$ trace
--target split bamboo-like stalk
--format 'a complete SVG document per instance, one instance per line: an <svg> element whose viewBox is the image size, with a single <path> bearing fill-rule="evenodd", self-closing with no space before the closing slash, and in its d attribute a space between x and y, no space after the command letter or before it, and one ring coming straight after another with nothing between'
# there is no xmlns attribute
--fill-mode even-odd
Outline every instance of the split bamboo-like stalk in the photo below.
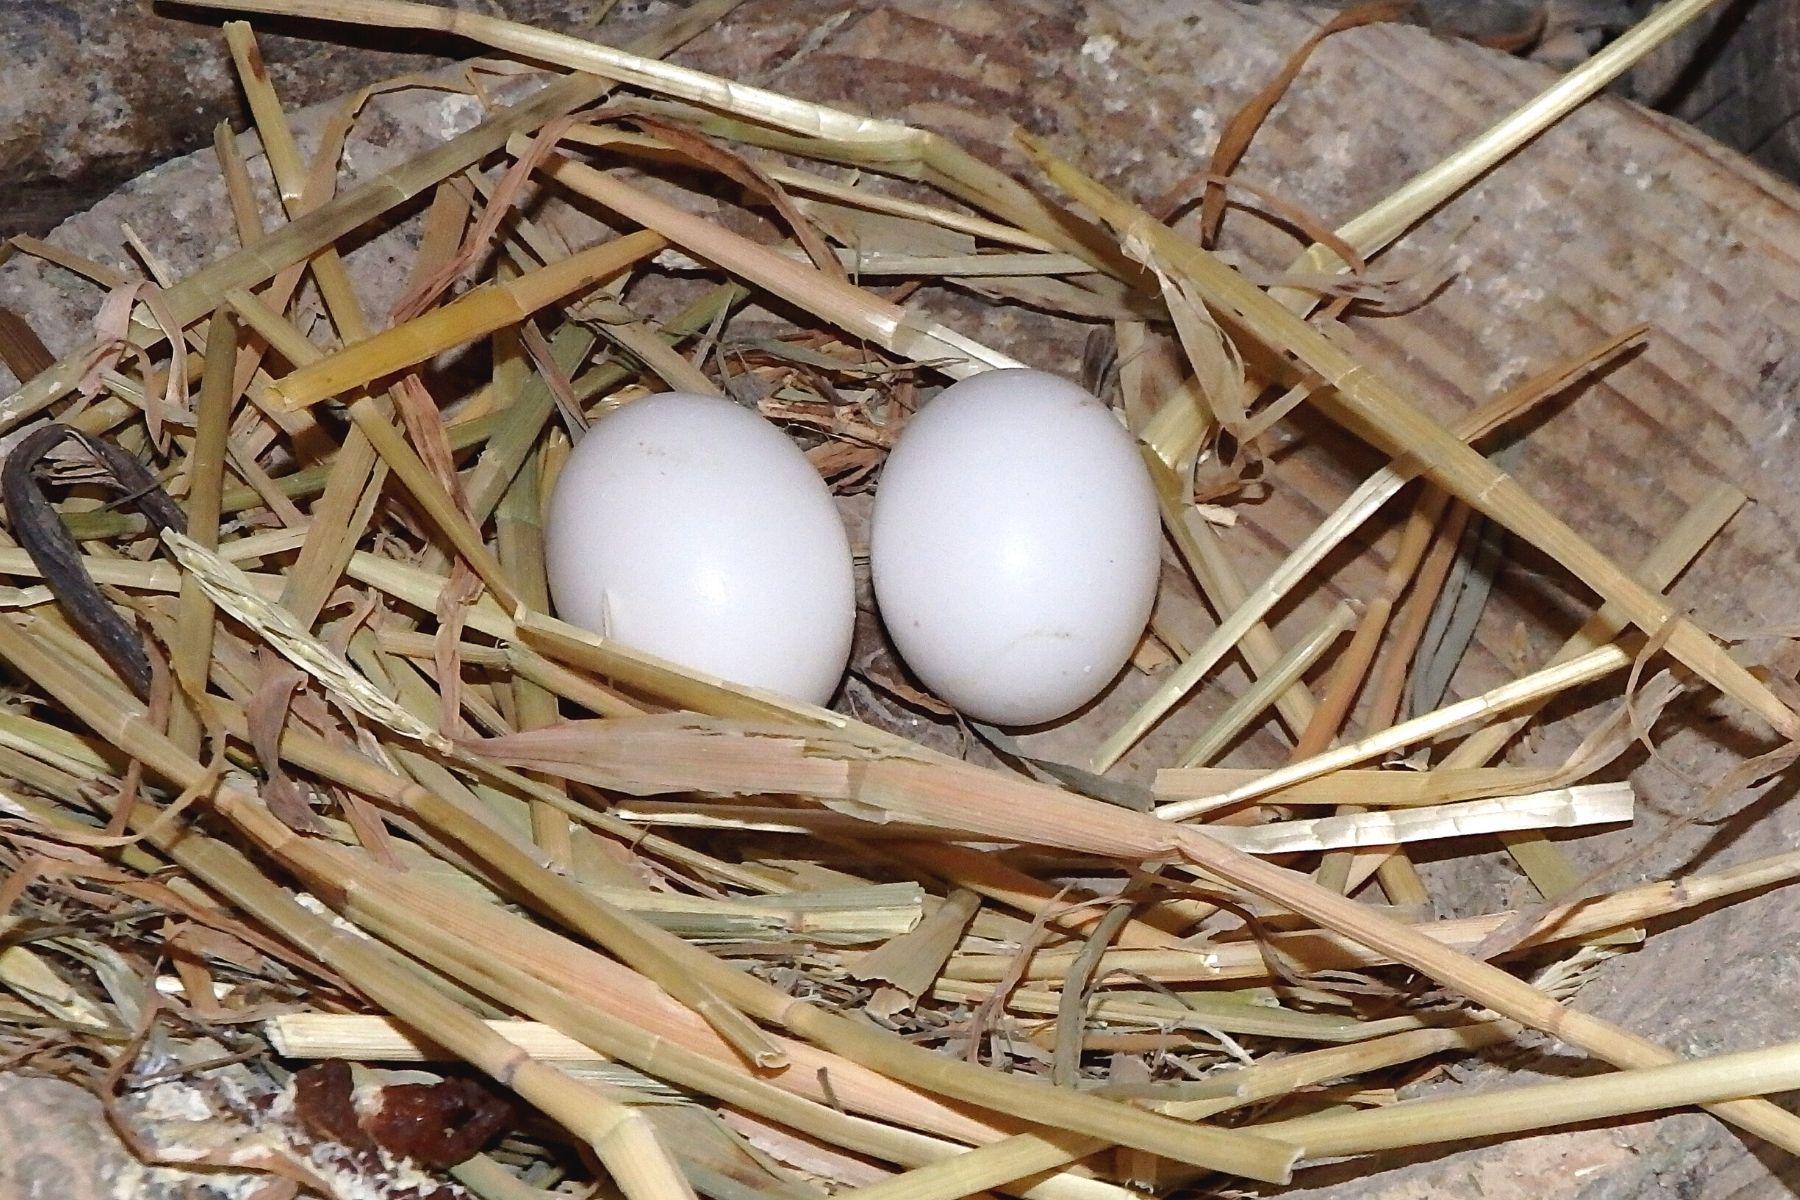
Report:
<svg viewBox="0 0 1800 1200"><path fill-rule="evenodd" d="M1220 795L1163 805L1155 811L1162 820L1180 820L1270 794L1295 783L1327 775L1332 772L1461 729L1492 716L1527 704L1547 702L1550 698L1630 665L1631 659L1624 649L1608 645L1494 688L1482 694L1406 721L1360 740L1262 774L1255 779Z"/></svg>
<svg viewBox="0 0 1800 1200"><path fill-rule="evenodd" d="M1349 767L1287 786L1269 797L1271 802L1286 805L1339 805L1396 806L1446 803L1495 795L1515 794L1540 788L1553 773L1550 769L1522 767L1459 767L1444 765L1426 771L1390 770ZM1158 772L1154 792L1160 801L1178 801L1215 796L1256 781L1264 772L1254 768L1166 768Z"/></svg>
<svg viewBox="0 0 1800 1200"><path fill-rule="evenodd" d="M1447 838L1538 829L1560 829L1631 821L1634 800L1629 784L1602 784L1560 788L1440 805L1396 806L1373 812L1344 812L1331 816L1272 822L1253 826L1214 824L1207 831L1218 841L1250 853L1269 856L1378 847ZM898 837L911 842L933 834L954 838L960 830L887 822L872 831L864 821L838 812L736 804L677 803L621 803L615 811L632 823L708 829L871 837Z"/></svg>

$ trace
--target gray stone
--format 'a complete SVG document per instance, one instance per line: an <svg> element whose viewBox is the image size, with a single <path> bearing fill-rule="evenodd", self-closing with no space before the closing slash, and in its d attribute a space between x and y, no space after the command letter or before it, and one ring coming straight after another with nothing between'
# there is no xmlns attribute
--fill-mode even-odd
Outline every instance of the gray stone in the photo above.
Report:
<svg viewBox="0 0 1800 1200"><path fill-rule="evenodd" d="M242 129L247 118L219 25L233 14L141 0L7 0L0 6L0 175L0 237L20 232L41 232L153 165L203 146L220 120ZM257 18L261 47L283 101L296 108L352 91L380 78L431 68L477 51L468 42L416 34L390 35ZM626 0L608 14L604 0L450 0L450 5L584 36L595 35L597 18L606 39L625 40L656 15L674 7L663 0Z"/></svg>
<svg viewBox="0 0 1800 1200"><path fill-rule="evenodd" d="M138 1165L110 1127L99 1100L79 1086L51 1078L0 1074L0 1200L100 1200L133 1195L148 1200L182 1196L183 1179L175 1172L151 1172Z"/></svg>
<svg viewBox="0 0 1800 1200"><path fill-rule="evenodd" d="M1637 97L1667 110L1788 178L1800 179L1800 6L1786 0L1745 0L1715 6L1682 34L1651 55L1633 74Z"/></svg>

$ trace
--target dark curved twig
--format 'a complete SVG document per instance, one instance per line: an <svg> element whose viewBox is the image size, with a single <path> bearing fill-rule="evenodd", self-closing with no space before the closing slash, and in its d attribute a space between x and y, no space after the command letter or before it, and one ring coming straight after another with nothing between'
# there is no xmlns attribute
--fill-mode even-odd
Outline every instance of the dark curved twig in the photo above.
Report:
<svg viewBox="0 0 1800 1200"><path fill-rule="evenodd" d="M73 625L88 639L141 700L148 698L152 674L143 642L133 625L118 614L87 572L77 543L67 530L36 477L36 467L50 451L65 440L77 440L112 477L112 486L157 529L185 530L185 516L148 468L116 445L63 424L52 423L34 431L17 443L0 469L0 489L15 540L24 548Z"/></svg>

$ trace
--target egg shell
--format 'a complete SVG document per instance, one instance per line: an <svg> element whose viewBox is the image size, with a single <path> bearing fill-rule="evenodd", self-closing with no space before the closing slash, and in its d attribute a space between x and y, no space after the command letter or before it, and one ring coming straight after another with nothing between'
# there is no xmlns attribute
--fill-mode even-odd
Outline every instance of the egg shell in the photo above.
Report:
<svg viewBox="0 0 1800 1200"><path fill-rule="evenodd" d="M687 393L661 393L637 400L600 420L578 441L556 481L546 518L545 555L552 601L562 619L697 671L813 703L828 703L844 672L854 627L853 570L847 536L825 483L792 440L761 416L729 400Z"/></svg>
<svg viewBox="0 0 1800 1200"><path fill-rule="evenodd" d="M903 428L878 482L871 531L873 585L885 626L904 661L932 691L967 715L993 724L1015 726L1045 723L1075 711L1100 693L1130 657L1147 623L1160 575L1160 528L1154 489L1131 435L1099 400L1066 379L1029 369L991 371L956 383L927 403Z"/></svg>

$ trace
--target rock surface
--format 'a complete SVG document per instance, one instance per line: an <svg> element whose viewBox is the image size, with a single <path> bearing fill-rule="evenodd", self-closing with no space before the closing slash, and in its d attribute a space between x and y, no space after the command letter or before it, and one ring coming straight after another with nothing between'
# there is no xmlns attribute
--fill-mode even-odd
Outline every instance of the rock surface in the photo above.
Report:
<svg viewBox="0 0 1800 1200"><path fill-rule="evenodd" d="M5 83L0 95L0 236L41 231L156 163L201 147L221 120L242 129L247 117L218 25L233 14L147 0L6 0L0 7L0 55ZM468 56L472 48L455 40L411 35L402 42L332 41L293 35L319 29L287 21L257 21L272 79L293 108L339 96L378 79L439 66L451 56ZM588 36L604 13L606 37L623 39L653 16L675 7L664 0L626 0L609 14L604 0L450 0L452 6Z"/></svg>
<svg viewBox="0 0 1800 1200"><path fill-rule="evenodd" d="M1785 0L1745 0L1741 3L1717 5L1690 29L1654 54L1637 70L1634 81L1640 97L1681 118L1789 179L1800 179L1800 6Z"/></svg>
<svg viewBox="0 0 1800 1200"><path fill-rule="evenodd" d="M0 1200L43 1200L52 1196L67 1200L170 1200L191 1194L196 1178L183 1171L140 1166L113 1131L98 1099L77 1085L50 1078L0 1073Z"/></svg>
<svg viewBox="0 0 1800 1200"><path fill-rule="evenodd" d="M1612 99L1589 106L1445 207L1390 254L1395 266L1456 271L1429 303L1399 316L1351 322L1360 349L1421 405L1442 418L1639 320L1653 327L1645 350L1534 420L1518 476L1609 553L1631 562L1709 485L1728 479L1755 501L1676 589L1677 601L1717 627L1787 624L1800 579L1792 532L1800 520L1793 393L1800 384L1800 316L1788 298L1800 236L1800 193L1698 135ZM1020 123L1129 195L1152 199L1195 168L1225 121L1307 33L1307 19L1284 10L1206 2L1134 3L1129 12L1067 0L757 0L678 57L705 69L941 129L988 159L1022 171L1010 133ZM1331 40L1278 107L1239 171L1335 224L1360 211L1552 79L1547 70L1404 28L1369 28ZM1426 1155L1312 1172L1292 1195L1346 1197L1669 1198L1787 1195L1783 1165L1705 1116L1681 1115ZM1790 889L1661 929L1642 950L1609 963L1579 1002L1686 1053L1736 1049L1795 1037L1788 995L1800 961L1784 932L1800 924L1800 893ZM120 263L118 224L127 219L184 273L228 244L225 208L211 163L204 154L155 171L59 231L59 240ZM1512 556L1452 694L1468 695L1545 657L1590 603L1556 568L1523 551ZM1229 538L1245 577L1255 579L1378 461L1303 419L1285 454L1282 487ZM1631 869L1631 877L1717 867L1793 845L1800 823L1782 784L1720 823L1690 828ZM929 288L913 302L988 342L1047 369L1075 371L1086 328L1015 307L987 306ZM76 340L96 298L18 259L0 271L0 302L28 314L59 350ZM1636 828L1567 843L1590 866L1640 845L1697 793L1661 762L1632 761L1645 815ZM1761 737L1724 705L1689 713L1691 730L1660 744L1666 758L1707 779ZM1464 912L1520 892L1508 864L1491 859L1424 865L1444 912ZM462 118L457 99L412 94L359 168L367 171ZM1381 545L1281 618L1290 638L1339 594L1368 595ZM1292 240L1239 214L1229 225L1236 254L1269 269L1292 257ZM1557 760L1596 714L1572 701L1545 732L1515 750L1515 761ZM1064 755L1092 745L1104 712L1059 734ZM393 260L373 241L357 269L371 277ZM1114 698L1129 706L1152 682L1127 675ZM1179 739L1162 734L1138 761L1168 760ZM1545 1075L1586 1067L1553 1055L1531 1064ZM1197 701L1200 712L1224 705L1229 677ZM1243 760L1271 761L1276 743L1251 741Z"/></svg>

